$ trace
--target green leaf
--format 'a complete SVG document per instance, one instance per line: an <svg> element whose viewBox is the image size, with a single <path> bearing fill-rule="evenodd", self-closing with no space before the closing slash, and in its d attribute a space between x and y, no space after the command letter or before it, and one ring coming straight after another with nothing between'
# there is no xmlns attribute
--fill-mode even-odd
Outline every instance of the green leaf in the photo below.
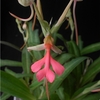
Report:
<svg viewBox="0 0 100 100"><path fill-rule="evenodd" d="M50 94L51 93L53 93L61 84L68 75L72 72L74 68L78 66L81 62L85 60L87 57L79 57L77 58L76 58L72 60L67 63L64 64L65 68L65 69L64 73L60 76L58 76L55 80L49 87Z"/></svg>
<svg viewBox="0 0 100 100"><path fill-rule="evenodd" d="M50 31L51 31L51 34L56 33L57 33L59 29L61 26L62 25L57 26L53 25Z"/></svg>
<svg viewBox="0 0 100 100"><path fill-rule="evenodd" d="M42 58L43 57L42 52L43 51L32 51L33 53L33 57L34 61L36 61Z"/></svg>
<svg viewBox="0 0 100 100"><path fill-rule="evenodd" d="M32 21L28 22L28 30L29 34L28 41L28 46L33 46L39 44L40 44L39 31L38 29L34 30L32 30L32 22L30 22Z"/></svg>
<svg viewBox="0 0 100 100"><path fill-rule="evenodd" d="M56 44L57 38L61 40L61 42L62 40L64 44L67 49L66 42L67 41L60 33L56 33L52 35L54 36L53 37L55 41L54 41Z"/></svg>
<svg viewBox="0 0 100 100"><path fill-rule="evenodd" d="M50 100L61 100L56 93L55 94L51 94L50 96ZM49 100L47 98L43 98L40 100Z"/></svg>
<svg viewBox="0 0 100 100"><path fill-rule="evenodd" d="M4 41L0 41L0 43L13 48L21 52L20 48L8 42Z"/></svg>
<svg viewBox="0 0 100 100"><path fill-rule="evenodd" d="M97 59L92 62L92 63L88 68L88 70L91 70L91 68L96 66L96 65L100 63L100 57L97 58Z"/></svg>
<svg viewBox="0 0 100 100"><path fill-rule="evenodd" d="M26 74L30 74L31 72L30 65L31 67L31 57L29 53L26 48L26 46L22 51L22 61L23 73ZM27 83L28 84L29 84L29 80L30 78L29 77L25 77L25 79Z"/></svg>
<svg viewBox="0 0 100 100"><path fill-rule="evenodd" d="M92 44L86 47L81 50L81 55L85 55L90 53L95 52L100 50L100 42L94 44Z"/></svg>
<svg viewBox="0 0 100 100"><path fill-rule="evenodd" d="M49 32L50 34L50 27L47 21L44 20L40 22L41 28L44 35L45 37Z"/></svg>
<svg viewBox="0 0 100 100"><path fill-rule="evenodd" d="M60 100L58 96L56 95L58 94L53 94L51 95L50 96L50 100Z"/></svg>
<svg viewBox="0 0 100 100"><path fill-rule="evenodd" d="M64 42L65 44L66 40L67 39L63 39L65 38L59 33L55 33L57 34L53 34L55 38L57 37L58 38Z"/></svg>
<svg viewBox="0 0 100 100"><path fill-rule="evenodd" d="M68 77L64 80L63 85L64 86L64 89L66 92L68 99L74 92L76 88L75 88L79 84L78 82L80 81L77 82L76 78L75 78L75 75L72 73L68 75ZM73 70L74 71L74 70ZM78 83L78 84L77 83ZM70 99L69 100L70 100Z"/></svg>
<svg viewBox="0 0 100 100"><path fill-rule="evenodd" d="M71 41L67 42L67 48L69 53L73 54L77 57L81 56L80 55L80 51L79 48L75 42L74 41Z"/></svg>
<svg viewBox="0 0 100 100"><path fill-rule="evenodd" d="M83 48L83 42L81 38L81 36L79 36L79 41L78 46L81 51Z"/></svg>
<svg viewBox="0 0 100 100"><path fill-rule="evenodd" d="M3 71L0 71L1 75L1 79L0 84L1 88L0 91L5 93L9 93L10 95L15 96L22 99L23 100L36 100L30 92L29 88L22 82L20 80L13 76Z"/></svg>
<svg viewBox="0 0 100 100"><path fill-rule="evenodd" d="M64 92L64 88L62 87L60 87L60 88L56 90L57 95L59 96L60 100L65 100Z"/></svg>
<svg viewBox="0 0 100 100"><path fill-rule="evenodd" d="M96 94L91 94L82 99L83 100L100 100L100 93L94 93Z"/></svg>
<svg viewBox="0 0 100 100"><path fill-rule="evenodd" d="M34 80L30 86L30 89L33 90L37 88L38 87L44 83L42 82L38 82L36 79L35 82Z"/></svg>
<svg viewBox="0 0 100 100"><path fill-rule="evenodd" d="M96 76L100 71L100 62L97 64L85 73L84 77L83 75L82 85L88 82L92 79L95 77L93 76Z"/></svg>
<svg viewBox="0 0 100 100"><path fill-rule="evenodd" d="M76 41L71 41L67 42L67 44L68 52L74 55L76 56L74 57L79 57L80 55L80 50L79 46L74 42ZM79 81L82 74L82 65L81 64L77 66L73 72L73 73L76 77L75 76L77 83Z"/></svg>
<svg viewBox="0 0 100 100"><path fill-rule="evenodd" d="M20 73L16 73L16 77L19 78L21 78L32 77L32 74L26 74Z"/></svg>
<svg viewBox="0 0 100 100"><path fill-rule="evenodd" d="M32 76L31 72L30 74L22 73L16 73L13 71L7 68L5 68L5 72L6 72L17 78L21 78L32 77Z"/></svg>
<svg viewBox="0 0 100 100"><path fill-rule="evenodd" d="M4 93L0 96L0 100L6 100L12 95L5 93Z"/></svg>
<svg viewBox="0 0 100 100"><path fill-rule="evenodd" d="M66 53L62 54L55 58L56 60L62 64L66 63L67 61L74 57L74 55Z"/></svg>
<svg viewBox="0 0 100 100"><path fill-rule="evenodd" d="M32 22L28 22L29 35L28 42L28 46L35 46L39 44L40 44L39 30L35 29L37 30L32 30ZM34 61L38 60L42 58L42 52L40 51L32 51L34 50L31 51L32 55Z"/></svg>
<svg viewBox="0 0 100 100"><path fill-rule="evenodd" d="M70 98L68 94L66 92L65 94L65 100L70 100Z"/></svg>
<svg viewBox="0 0 100 100"><path fill-rule="evenodd" d="M13 71L7 68L5 68L5 72L10 73L8 74L12 74L11 75L16 77L16 73Z"/></svg>
<svg viewBox="0 0 100 100"><path fill-rule="evenodd" d="M22 52L22 64L24 73L25 73L29 74L30 72L31 60L30 54L29 53L26 48L27 47L25 47Z"/></svg>
<svg viewBox="0 0 100 100"><path fill-rule="evenodd" d="M10 60L4 60L0 59L0 64L1 62L0 67L5 66L9 66L16 67L14 66L18 67L22 67L22 62Z"/></svg>
<svg viewBox="0 0 100 100"><path fill-rule="evenodd" d="M100 86L100 81L96 81L98 82L92 82L86 85L81 88L78 89L73 95L73 96L72 100L76 100L80 97L84 96L86 94L91 93L92 90L98 88L96 87Z"/></svg>
<svg viewBox="0 0 100 100"><path fill-rule="evenodd" d="M35 45L40 44L40 40L39 36L40 38L39 34L39 30L37 29L35 30L30 33L31 35L30 34L31 42L32 40L34 44L35 42Z"/></svg>

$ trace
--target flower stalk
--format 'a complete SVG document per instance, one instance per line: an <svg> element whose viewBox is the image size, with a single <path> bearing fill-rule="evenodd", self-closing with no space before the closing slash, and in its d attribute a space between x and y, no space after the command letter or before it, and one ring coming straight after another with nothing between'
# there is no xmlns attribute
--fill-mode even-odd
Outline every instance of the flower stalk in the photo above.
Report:
<svg viewBox="0 0 100 100"><path fill-rule="evenodd" d="M76 18L75 11L77 1L83 1L81 0L74 0L73 9L73 17L75 29L75 33L76 39L76 43L78 46L78 31Z"/></svg>

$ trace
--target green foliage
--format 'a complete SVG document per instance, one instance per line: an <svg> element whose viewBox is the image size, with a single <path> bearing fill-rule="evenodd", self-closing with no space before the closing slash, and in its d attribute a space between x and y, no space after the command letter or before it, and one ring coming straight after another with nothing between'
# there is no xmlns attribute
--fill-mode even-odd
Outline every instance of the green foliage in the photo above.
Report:
<svg viewBox="0 0 100 100"><path fill-rule="evenodd" d="M100 93L95 93L97 94L93 93L95 94L91 94L82 99L83 100L99 100L100 98Z"/></svg>
<svg viewBox="0 0 100 100"><path fill-rule="evenodd" d="M82 55L88 54L93 52L100 51L100 42L97 43L93 44L92 44L82 49L81 52Z"/></svg>
<svg viewBox="0 0 100 100"><path fill-rule="evenodd" d="M72 98L75 100L76 100L84 95L89 93L94 89L95 89L99 86L100 88L100 81L96 82L92 82L78 89L74 94ZM82 98L81 97L81 99L82 99Z"/></svg>
<svg viewBox="0 0 100 100"><path fill-rule="evenodd" d="M10 66L15 67L13 66L21 67L22 66L22 62L15 61L11 60L7 60L3 59L5 60L1 59L0 58L1 65L0 63L0 67L5 66Z"/></svg>
<svg viewBox="0 0 100 100"><path fill-rule="evenodd" d="M1 78L0 84L1 88L0 90L5 93L7 93L13 96L15 96L25 100L33 100L34 97L33 96L30 92L29 88L20 80L13 76L3 71L0 71L2 77Z"/></svg>
<svg viewBox="0 0 100 100"><path fill-rule="evenodd" d="M64 38L61 34L57 32L61 26L54 24L52 27L48 24L48 22L41 18L39 11L37 6L33 3L34 8L39 22L42 30L42 36L39 32L39 29L36 29L32 30L32 20L31 20L24 23L28 26L27 27L23 32L23 39L25 43L25 45L21 50L17 47L9 43L2 41L1 43L5 45L9 46L21 52L21 61L17 61L6 59L0 59L0 65L1 69L3 66L4 70L0 70L1 77L0 84L0 92L2 92L2 94L0 100L7 100L10 96L14 96L20 98L22 99L20 100L48 100L46 87L45 80L38 82L36 78L36 74L32 73L30 67L33 63L42 58L44 57L45 51L34 51L36 50L29 51L28 52L27 47L31 46L35 46L43 43L43 39L47 34L51 34L54 40L54 44L52 45L56 45L59 40L63 42L64 46L60 45L64 50L62 50L62 54L57 54L52 51L51 52L51 56L57 61L63 65L65 69L64 73L60 76L56 76L55 81L52 83L48 83L49 94L50 96L50 100L99 100L100 98L100 93L96 92L97 93L92 93L92 90L99 89L100 89L100 80L95 80L96 76L100 73L100 56L96 59L92 60L93 59L87 56L87 55L95 52L100 51L100 42L93 44L91 44L85 47L83 46L83 42L79 36L79 44L77 45L75 41L71 39L71 40ZM17 73L11 70L10 67L14 67L21 68L22 72L21 73ZM21 29L23 27L19 24L19 28ZM63 21L59 24L62 25ZM23 24L21 21L20 23Z"/></svg>

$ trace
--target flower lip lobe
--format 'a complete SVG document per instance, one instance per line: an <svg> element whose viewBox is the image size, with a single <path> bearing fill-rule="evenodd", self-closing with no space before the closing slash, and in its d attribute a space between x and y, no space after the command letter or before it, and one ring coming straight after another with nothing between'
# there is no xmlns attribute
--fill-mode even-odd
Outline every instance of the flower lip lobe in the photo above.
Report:
<svg viewBox="0 0 100 100"><path fill-rule="evenodd" d="M51 83L54 81L55 77L55 76L54 72L49 69L49 70L46 74L46 76L47 80Z"/></svg>
<svg viewBox="0 0 100 100"><path fill-rule="evenodd" d="M33 64L32 64L31 68L32 72L36 72L40 70L44 64L46 62L44 60L46 59L43 58L39 60Z"/></svg>
<svg viewBox="0 0 100 100"><path fill-rule="evenodd" d="M65 68L58 62L51 57L50 61L53 69L57 75L61 75L64 71Z"/></svg>
<svg viewBox="0 0 100 100"><path fill-rule="evenodd" d="M46 74L45 68L37 72L36 76L38 81L42 81L45 77L45 72Z"/></svg>

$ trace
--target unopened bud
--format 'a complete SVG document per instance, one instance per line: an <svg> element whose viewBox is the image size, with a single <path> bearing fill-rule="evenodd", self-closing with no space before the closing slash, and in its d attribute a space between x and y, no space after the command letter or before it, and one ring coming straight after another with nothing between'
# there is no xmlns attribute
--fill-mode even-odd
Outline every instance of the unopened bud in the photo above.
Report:
<svg viewBox="0 0 100 100"><path fill-rule="evenodd" d="M22 27L25 31L27 28L27 26L25 22Z"/></svg>
<svg viewBox="0 0 100 100"><path fill-rule="evenodd" d="M32 4L33 0L18 0L19 4L20 4L25 7L30 6L28 5Z"/></svg>

